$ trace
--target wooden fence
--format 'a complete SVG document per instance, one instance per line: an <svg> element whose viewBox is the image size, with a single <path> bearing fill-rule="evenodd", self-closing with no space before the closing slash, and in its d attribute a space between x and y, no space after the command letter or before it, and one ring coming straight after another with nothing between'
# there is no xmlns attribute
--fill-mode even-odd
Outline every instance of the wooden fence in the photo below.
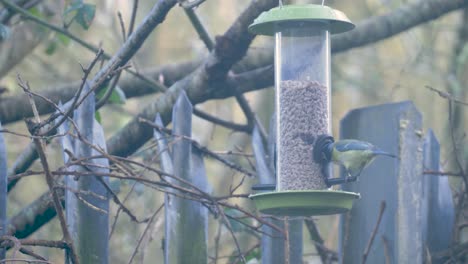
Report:
<svg viewBox="0 0 468 264"><path fill-rule="evenodd" d="M379 158L363 172L358 182L344 185L342 189L361 193L361 199L356 201L352 210L342 216L339 239L339 254L341 263L362 263L364 252L368 263L415 263L423 263L429 254L447 248L450 244L454 218L452 197L447 178L424 173L439 170L439 145L432 131L423 132L421 115L410 101L353 110L343 119L341 125L341 138L353 138L369 141L387 151L398 154L399 159ZM192 106L184 92L180 92L174 107L172 117L173 124L172 135L168 135L160 129L154 129L154 137L157 143L162 170L168 174L162 178L169 183L177 184L182 189L166 188L165 201L164 263L208 263L208 231L209 201L201 203L183 193L183 187L195 189L202 194L211 192L206 175L202 153L191 145L191 126ZM64 178L66 216L68 227L82 263L109 263L109 202L108 177L100 177L108 173L109 160L102 157L106 150L103 130L95 119L95 97L91 94L74 113L73 122L67 121L60 125L59 133L68 135L61 137L64 163L70 163L77 159L101 156L86 164L70 166L67 170L96 174L92 177L78 177L70 175ZM267 226L262 226L261 251L261 262L266 264L285 263L301 263L303 258L303 219L272 219L265 216L265 220L289 231L286 240L283 234ZM270 129L268 142L263 142L256 128L252 136L252 143L259 183L269 184L275 181L273 161L274 153L274 129ZM0 135L0 232L4 235L8 221L6 214L7 198L7 174L5 141ZM212 208L221 215L225 225L230 226L221 208ZM158 126L164 127L159 116L153 122ZM369 248L369 238L374 235L375 240ZM386 209L379 215L383 203ZM0 258L5 258L5 252L1 251ZM73 131L74 138L67 131ZM379 218L381 223L376 227Z"/></svg>
<svg viewBox="0 0 468 264"><path fill-rule="evenodd" d="M398 159L379 158L362 173L358 182L342 186L344 190L361 193L361 199L355 202L354 206L348 214L343 215L341 223L340 248L343 263L360 263L364 252L368 252L367 263L416 263L423 263L430 252L434 253L449 246L454 222L454 211L451 193L448 183L448 178L437 175L427 175L425 171L439 171L439 144L430 130L424 133L422 123L422 115L411 102L402 102L352 110L341 122L341 137L358 139L371 142L383 149L398 155ZM375 232L381 204L385 205L380 224ZM366 249L370 237L373 232L377 233L371 249Z"/></svg>

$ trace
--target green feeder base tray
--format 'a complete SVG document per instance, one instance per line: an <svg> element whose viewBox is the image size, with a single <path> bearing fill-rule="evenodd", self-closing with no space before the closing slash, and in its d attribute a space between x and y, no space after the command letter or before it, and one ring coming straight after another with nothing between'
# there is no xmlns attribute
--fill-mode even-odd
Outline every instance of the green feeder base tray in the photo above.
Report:
<svg viewBox="0 0 468 264"><path fill-rule="evenodd" d="M350 192L327 190L294 190L290 191L267 192L250 195L250 197L255 203L257 209L264 214L283 216L304 216L325 215L338 214L343 213L351 209L354 200L360 198L359 194Z"/></svg>

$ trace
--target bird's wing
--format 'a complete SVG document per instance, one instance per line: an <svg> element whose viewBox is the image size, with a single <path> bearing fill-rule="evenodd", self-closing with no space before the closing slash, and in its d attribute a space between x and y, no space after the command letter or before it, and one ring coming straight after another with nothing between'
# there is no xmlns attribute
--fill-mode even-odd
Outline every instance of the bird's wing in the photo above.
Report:
<svg viewBox="0 0 468 264"><path fill-rule="evenodd" d="M340 152L344 152L352 150L369 150L374 148L375 147L371 144L367 142L355 140L341 140L334 143L334 145L335 149Z"/></svg>

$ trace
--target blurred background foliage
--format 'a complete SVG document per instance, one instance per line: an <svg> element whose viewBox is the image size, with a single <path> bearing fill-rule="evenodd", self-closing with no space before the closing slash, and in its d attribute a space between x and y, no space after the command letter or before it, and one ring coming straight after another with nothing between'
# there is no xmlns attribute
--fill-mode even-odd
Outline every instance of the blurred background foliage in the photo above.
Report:
<svg viewBox="0 0 468 264"><path fill-rule="evenodd" d="M468 24L467 15L457 11L382 41L334 55L332 59L332 93L333 133L338 136L340 119L352 108L406 100L412 100L423 115L425 129L433 129L441 143L443 168L447 171L456 171L452 164L454 154L450 139L448 102L425 87L430 86L450 93L460 100L467 101L466 92L468 81L468 43L459 36L460 27ZM38 91L81 79L82 72L79 64L87 65L95 55L72 41L62 40L57 34L28 22L17 20L19 25L12 30L26 30L22 39L10 39L0 45L0 85L9 88L8 95L22 93L15 78L18 73L29 82L33 90ZM163 24L157 28L131 62L132 67L140 71L158 66L201 58L208 52L181 8L175 8L169 14ZM87 0L86 3L95 5L95 17L87 31L81 25L74 23L69 30L89 43L98 44L108 53L113 54L123 43L117 12L121 12L126 26L131 15L133 0ZM250 136L242 133L235 133L194 117L194 137L202 144L213 150L225 151L232 150L250 152ZM208 0L196 12L212 36L222 34L246 7L251 0ZM111 263L127 263L135 245L146 225L134 224L124 214L119 219L111 239ZM337 1L327 0L325 4L345 12L354 23L370 17L386 13L413 0L383 0ZM143 97L127 99L124 104L109 105L100 110L105 133L107 138L139 112L148 103L155 100L159 95L148 95ZM120 193L123 197L134 188L127 205L139 216L149 216L162 204L163 195L140 185L129 182L122 184ZM8 215L13 215L43 193L47 188L42 177L30 177L19 184L9 196ZM218 163L206 159L207 173L213 188L213 194L227 194L229 187L239 182L240 178ZM198 107L224 119L242 123L246 120L234 99L209 101ZM271 88L246 94L248 101L267 127L273 111L274 92ZM161 241L164 227L163 218L159 217L152 231L152 235L139 259L145 263L155 263L162 258ZM62 25L67 4L65 0L47 0L38 9L36 13L56 25ZM317 220L328 247L337 248L338 217L318 217ZM455 136L464 160L468 160L465 136L467 120L465 109L461 108L455 124ZM29 142L29 139L5 134L10 165ZM61 234L56 219L33 234L33 238L60 239ZM156 150L151 147L155 142L150 142L133 157L149 163L157 162ZM235 247L227 230L223 229L220 234L222 248L219 255L230 255ZM62 263L64 254L59 250L37 249L39 253L49 256L54 263ZM305 260L315 260L314 250L306 229L304 229ZM137 23L144 17L155 1L139 0ZM251 49L269 49L273 43L273 38L257 37ZM210 219L209 244L211 251L219 231L218 222ZM62 165L58 144L54 143L48 150L49 157L55 157L55 167ZM247 248L256 243L250 234L239 233L240 244ZM14 131L26 131L23 121L5 126ZM322 1L300 0L283 2L298 3L316 3ZM246 158L235 158L248 167L249 162ZM252 208L247 200L238 200L241 205ZM249 192L248 186L255 181L250 179L242 191ZM19 50L28 51L20 55L14 55ZM452 186L457 189L459 185L455 179Z"/></svg>

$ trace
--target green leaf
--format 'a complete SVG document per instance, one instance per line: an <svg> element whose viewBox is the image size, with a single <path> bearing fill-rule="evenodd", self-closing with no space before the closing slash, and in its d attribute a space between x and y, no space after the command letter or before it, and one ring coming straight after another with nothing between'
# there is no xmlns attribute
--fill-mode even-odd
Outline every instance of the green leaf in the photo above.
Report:
<svg viewBox="0 0 468 264"><path fill-rule="evenodd" d="M124 104L126 101L126 96L123 90L117 85L114 90L111 96L112 98L114 95L114 98L110 100L112 100L112 102L120 104Z"/></svg>
<svg viewBox="0 0 468 264"><path fill-rule="evenodd" d="M110 96L107 101L107 103L114 104L123 104L126 102L126 98L125 94L121 88L117 85L112 92ZM106 92L109 88L108 87L104 89L103 89L97 94L97 98L100 99L104 96Z"/></svg>
<svg viewBox="0 0 468 264"><path fill-rule="evenodd" d="M256 264L260 263L261 255L261 250L258 248L255 249L249 252L249 254L245 255L246 264ZM228 263L232 263L237 261L238 260L238 256L236 255L231 255L229 258L229 259Z"/></svg>
<svg viewBox="0 0 468 264"><path fill-rule="evenodd" d="M52 55L56 52L60 45L62 45L66 46L70 43L70 39L67 36L60 33L58 33L53 36L53 37L47 44L47 46L45 52L48 55Z"/></svg>
<svg viewBox="0 0 468 264"><path fill-rule="evenodd" d="M70 38L67 36L63 34L59 33L56 36L56 37L60 43L61 43L66 46L68 46L70 42Z"/></svg>
<svg viewBox="0 0 468 264"><path fill-rule="evenodd" d="M77 23L81 25L85 30L89 29L90 26L95 16L95 9L96 9L95 5L91 4L83 4L81 8L79 9L77 14L75 18Z"/></svg>
<svg viewBox="0 0 468 264"><path fill-rule="evenodd" d="M248 262L252 260L259 260L261 257L261 250L258 248L255 249L249 252L249 254L245 256L246 261Z"/></svg>
<svg viewBox="0 0 468 264"><path fill-rule="evenodd" d="M101 115L99 111L95 111L95 117L96 121L100 124L102 124L102 120Z"/></svg>
<svg viewBox="0 0 468 264"><path fill-rule="evenodd" d="M56 50L58 45L57 46L57 42L56 39L54 39L50 41L47 46L45 50L45 53L48 55L52 55L54 54Z"/></svg>
<svg viewBox="0 0 468 264"><path fill-rule="evenodd" d="M43 18L44 16L42 12L41 13L37 7L33 7L29 9L28 8L29 13L34 16L39 18Z"/></svg>
<svg viewBox="0 0 468 264"><path fill-rule="evenodd" d="M68 25L69 24L73 22L79 12L79 11L83 6L84 4L82 0L75 0L70 3L65 10L62 15L63 16L64 24Z"/></svg>

